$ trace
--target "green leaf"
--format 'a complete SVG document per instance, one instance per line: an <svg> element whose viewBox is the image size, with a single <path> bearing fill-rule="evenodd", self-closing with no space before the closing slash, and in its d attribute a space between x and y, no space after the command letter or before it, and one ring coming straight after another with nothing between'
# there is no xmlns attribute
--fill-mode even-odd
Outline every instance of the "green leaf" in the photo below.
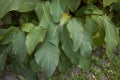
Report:
<svg viewBox="0 0 120 80"><path fill-rule="evenodd" d="M20 8L19 7L21 4L23 0L0 0L0 10L1 10L0 14L0 18L1 18L7 13L12 10L16 10Z"/></svg>
<svg viewBox="0 0 120 80"><path fill-rule="evenodd" d="M95 16L94 18L89 16L86 17L85 27L86 31L91 35L95 35L93 34L97 32L96 31L99 29L100 25L99 27L98 22L95 21L99 21L98 17L99 19L99 16ZM101 23L100 22L100 24L101 24Z"/></svg>
<svg viewBox="0 0 120 80"><path fill-rule="evenodd" d="M2 71L3 70L7 59L7 55L5 51L5 48L2 53L1 51L0 58L0 71Z"/></svg>
<svg viewBox="0 0 120 80"><path fill-rule="evenodd" d="M78 16L84 17L83 16L85 17L85 15L103 15L102 9L101 11L97 6L96 6L92 4L87 4L89 5L84 6L78 10L77 15Z"/></svg>
<svg viewBox="0 0 120 80"><path fill-rule="evenodd" d="M16 30L16 32L14 36L12 41L13 47L14 52L16 56L16 60L17 59L21 62L23 62L25 60L27 53L25 43L25 39L26 37L24 32L20 30Z"/></svg>
<svg viewBox="0 0 120 80"><path fill-rule="evenodd" d="M92 53L92 38L90 34L88 34L85 30L84 33L83 39L80 46L80 52L81 56L86 58L90 58L90 57Z"/></svg>
<svg viewBox="0 0 120 80"><path fill-rule="evenodd" d="M28 54L31 55L36 47L41 41L42 43L44 39L46 34L46 30L45 30L40 27L35 27L34 29L30 31L26 38L26 45Z"/></svg>
<svg viewBox="0 0 120 80"><path fill-rule="evenodd" d="M14 10L22 12L30 11L34 9L35 5L37 4L39 0L0 0L0 10L1 10L0 14L0 18L1 18L7 13L10 11Z"/></svg>
<svg viewBox="0 0 120 80"><path fill-rule="evenodd" d="M1 42L1 45L5 45L11 43L12 40L14 35L15 35L15 29L14 31L5 36L4 37Z"/></svg>
<svg viewBox="0 0 120 80"><path fill-rule="evenodd" d="M9 29L5 29L7 30L2 34L0 35L2 38L2 39L0 44L3 45L9 44L12 40L14 35L15 35L15 32L16 28L14 27L10 27Z"/></svg>
<svg viewBox="0 0 120 80"><path fill-rule="evenodd" d="M22 3L17 11L24 12L26 12L34 10L34 9L36 5L36 4L40 2L40 0L23 0Z"/></svg>
<svg viewBox="0 0 120 80"><path fill-rule="evenodd" d="M39 26L41 26L45 28L47 28L51 22L52 21L51 18L52 20L49 10L50 4L47 0L47 2L41 2L41 5L39 2L35 8L35 11L38 17L39 21Z"/></svg>
<svg viewBox="0 0 120 80"><path fill-rule="evenodd" d="M76 51L78 50L83 39L83 35L84 37L83 33L84 31L82 22L80 21L76 18L73 18L68 22L67 27L67 28L70 34L70 36L73 42L73 50ZM78 36L78 34L79 34L79 35Z"/></svg>
<svg viewBox="0 0 120 80"><path fill-rule="evenodd" d="M104 7L108 6L113 3L115 2L119 2L119 0L103 0L103 5Z"/></svg>
<svg viewBox="0 0 120 80"><path fill-rule="evenodd" d="M104 19L104 23L103 23L105 30L105 34L107 35L105 35L106 49L106 53L108 54L112 53L118 44L119 40L119 34L118 30L114 24L112 22L109 17L105 16L102 18Z"/></svg>
<svg viewBox="0 0 120 80"><path fill-rule="evenodd" d="M82 0L66 0L68 1L68 5L69 9L73 12L78 8L81 1Z"/></svg>
<svg viewBox="0 0 120 80"><path fill-rule="evenodd" d="M60 26L59 26L56 24L52 22L51 23L48 29L46 41L48 41L57 47L58 47L59 41L60 43L59 36Z"/></svg>
<svg viewBox="0 0 120 80"><path fill-rule="evenodd" d="M30 23L26 23L22 25L22 30L26 32L30 32L35 26L34 24Z"/></svg>
<svg viewBox="0 0 120 80"><path fill-rule="evenodd" d="M59 22L60 19L62 15L63 11L64 11L67 4L68 3L64 0L52 0L50 8L50 12L53 18L54 22Z"/></svg>
<svg viewBox="0 0 120 80"><path fill-rule="evenodd" d="M39 65L44 73L45 73L46 76L48 76L52 75L56 68L58 64L59 60L59 53L60 53L57 47L56 47L48 42L45 42L36 50L35 55L35 59L37 63L38 65L39 63Z"/></svg>
<svg viewBox="0 0 120 80"><path fill-rule="evenodd" d="M62 31L61 29L61 36L62 50L63 50L65 54L71 62L71 63L76 64L78 64L79 60L79 56L80 56L78 53L73 51L72 47L72 43L67 32L66 28L65 27Z"/></svg>
<svg viewBox="0 0 120 80"><path fill-rule="evenodd" d="M82 56L80 58L78 67L79 67L84 70L89 70L90 68L90 59L86 58Z"/></svg>

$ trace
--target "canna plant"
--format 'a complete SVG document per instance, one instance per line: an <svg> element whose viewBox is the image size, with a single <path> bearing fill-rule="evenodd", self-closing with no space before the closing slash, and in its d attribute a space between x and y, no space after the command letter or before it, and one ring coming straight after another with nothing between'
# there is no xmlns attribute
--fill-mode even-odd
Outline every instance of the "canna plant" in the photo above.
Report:
<svg viewBox="0 0 120 80"><path fill-rule="evenodd" d="M120 2L119 0L63 0L0 0L0 71L1 71L7 68L10 71L24 76L29 80L35 80L36 76L39 71L43 72L47 77L51 76L57 68L58 68L60 72L64 72L68 69L70 65L75 65L79 67L83 70L89 70L90 66L92 51L97 47L104 46L106 50L106 55L110 56L114 51L119 42L119 32Z"/></svg>

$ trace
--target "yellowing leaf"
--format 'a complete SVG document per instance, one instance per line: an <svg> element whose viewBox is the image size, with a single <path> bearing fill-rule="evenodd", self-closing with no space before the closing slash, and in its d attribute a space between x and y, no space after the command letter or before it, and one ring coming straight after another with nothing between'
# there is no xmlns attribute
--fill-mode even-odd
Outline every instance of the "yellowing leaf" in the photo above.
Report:
<svg viewBox="0 0 120 80"><path fill-rule="evenodd" d="M63 13L61 18L60 21L60 26L61 26L65 25L70 19L71 17L72 16L66 13Z"/></svg>

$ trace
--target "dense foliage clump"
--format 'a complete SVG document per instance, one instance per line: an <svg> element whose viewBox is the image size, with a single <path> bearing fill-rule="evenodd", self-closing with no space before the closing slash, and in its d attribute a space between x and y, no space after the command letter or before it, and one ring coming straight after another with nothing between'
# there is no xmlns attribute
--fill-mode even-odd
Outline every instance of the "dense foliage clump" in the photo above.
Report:
<svg viewBox="0 0 120 80"><path fill-rule="evenodd" d="M118 0L62 0L0 0L0 56L0 71L4 71L13 72L17 74L21 74L29 80L33 80L37 79L37 73L42 72L48 77L52 75L55 72L56 68L61 72L66 72L67 69L72 65L76 66L85 71L89 70L91 66L91 57L94 51L100 47L101 47L105 49L104 53L95 53L94 55L101 58L105 54L109 59L113 53L118 45L119 43L119 28L120 22L119 24L120 18L120 1Z"/></svg>

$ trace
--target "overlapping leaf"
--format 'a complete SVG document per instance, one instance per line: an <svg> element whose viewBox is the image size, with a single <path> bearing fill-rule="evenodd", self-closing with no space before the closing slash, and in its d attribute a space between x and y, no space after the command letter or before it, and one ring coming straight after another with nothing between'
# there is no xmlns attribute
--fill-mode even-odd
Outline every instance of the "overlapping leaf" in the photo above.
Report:
<svg viewBox="0 0 120 80"><path fill-rule="evenodd" d="M46 75L47 76L53 75L52 74L55 70L58 64L59 60L59 53L60 53L57 47L55 47L55 46L48 42L45 42L36 50L35 55L35 59L38 65L40 66L42 70Z"/></svg>
<svg viewBox="0 0 120 80"><path fill-rule="evenodd" d="M89 59L91 55L92 51L92 40L91 35L86 32L84 32L84 36L80 46L80 53L82 57L87 58Z"/></svg>
<svg viewBox="0 0 120 80"><path fill-rule="evenodd" d="M78 7L81 1L82 0L67 0L68 4L68 6L73 13Z"/></svg>
<svg viewBox="0 0 120 80"><path fill-rule="evenodd" d="M106 48L106 52L107 54L112 53L118 44L119 40L119 33L117 29L113 23L111 21L109 17L105 16L102 18L104 19L104 23L103 24L105 28L105 32L106 36L105 35Z"/></svg>
<svg viewBox="0 0 120 80"><path fill-rule="evenodd" d="M83 33L84 31L82 22L80 22L77 18L73 18L68 22L67 27L67 28L70 34L70 36L73 42L73 50L76 51L78 50L83 39L83 35L84 37ZM78 34L79 34L79 35L78 36Z"/></svg>
<svg viewBox="0 0 120 80"><path fill-rule="evenodd" d="M61 36L62 50L63 50L65 54L68 58L73 64L78 64L79 62L79 57L80 55L76 52L73 51L72 43L68 34L66 28L62 28L64 29L61 31Z"/></svg>
<svg viewBox="0 0 120 80"><path fill-rule="evenodd" d="M64 11L67 4L66 0L52 0L50 8L50 12L52 16L54 21L56 22L60 22L59 21L62 15L63 11Z"/></svg>
<svg viewBox="0 0 120 80"><path fill-rule="evenodd" d="M17 59L21 62L23 62L25 60L27 53L26 46L25 45L25 41L26 37L24 32L20 30L16 30L16 32L14 36L12 41L13 47L14 52L17 57L16 59Z"/></svg>
<svg viewBox="0 0 120 80"><path fill-rule="evenodd" d="M0 18L1 18L7 13L10 11L14 10L22 12L30 11L34 9L35 5L40 1L38 0L0 0L0 10L1 10L0 14Z"/></svg>
<svg viewBox="0 0 120 80"><path fill-rule="evenodd" d="M46 30L45 30L40 27L35 27L34 29L30 31L26 38L26 45L28 54L32 54L32 53L38 44L38 43L43 42L44 39L46 34Z"/></svg>
<svg viewBox="0 0 120 80"><path fill-rule="evenodd" d="M48 2L41 2L43 3L38 3L36 7L35 6L35 10L39 20L39 26L41 26L45 28L47 28L51 22L52 20L50 13L49 6L50 8L50 3Z"/></svg>
<svg viewBox="0 0 120 80"><path fill-rule="evenodd" d="M72 16L66 13L63 13L61 19L60 20L60 24L58 25L62 26L65 25L70 19L71 17Z"/></svg>
<svg viewBox="0 0 120 80"><path fill-rule="evenodd" d="M17 11L24 12L26 12L34 10L34 9L36 5L36 4L40 2L40 0L23 0L22 3ZM17 0L19 1L21 0Z"/></svg>
<svg viewBox="0 0 120 80"><path fill-rule="evenodd" d="M10 43L12 41L13 37L15 34L15 32L16 28L14 27L12 27L8 29L4 29L6 30L0 35L1 37L1 45L4 45Z"/></svg>
<svg viewBox="0 0 120 80"><path fill-rule="evenodd" d="M60 43L59 36L60 26L56 25L55 23L51 22L47 33L47 37L46 41L50 42L51 43L57 47L58 47L59 41Z"/></svg>

